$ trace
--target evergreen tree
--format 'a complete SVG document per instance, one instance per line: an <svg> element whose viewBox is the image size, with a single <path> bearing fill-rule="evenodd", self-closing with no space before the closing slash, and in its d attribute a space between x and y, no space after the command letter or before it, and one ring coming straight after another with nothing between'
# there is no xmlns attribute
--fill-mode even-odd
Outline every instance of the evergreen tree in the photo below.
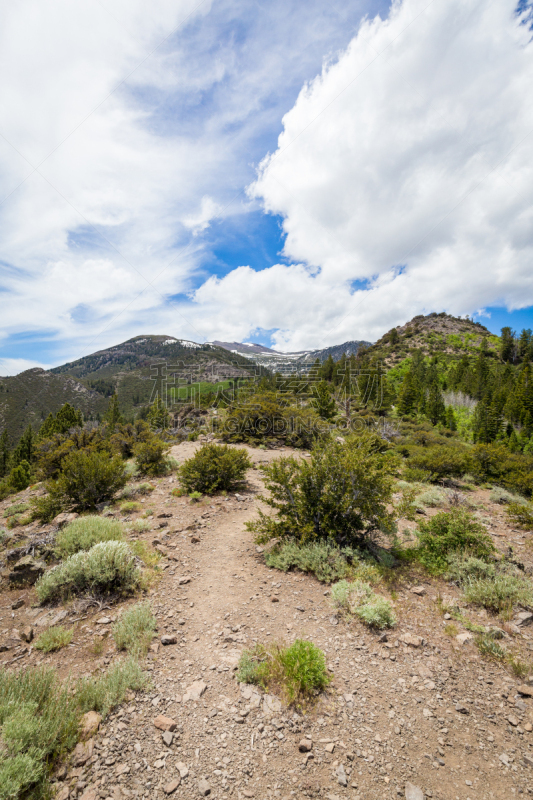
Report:
<svg viewBox="0 0 533 800"><path fill-rule="evenodd" d="M108 407L104 417L104 421L107 421L112 429L118 424L123 423L124 419L120 411L118 397L116 392L111 396Z"/></svg>
<svg viewBox="0 0 533 800"><path fill-rule="evenodd" d="M399 393L397 409L399 414L402 416L411 416L415 415L418 409L418 393L414 375L410 369L405 376Z"/></svg>
<svg viewBox="0 0 533 800"><path fill-rule="evenodd" d="M314 396L310 403L315 409L320 417L326 420L332 419L336 413L336 405L330 387L326 381L322 381L313 387L313 392Z"/></svg>
<svg viewBox="0 0 533 800"><path fill-rule="evenodd" d="M34 458L35 442L35 435L31 425L29 425L11 454L11 468L17 467L22 461L27 461L30 465Z"/></svg>
<svg viewBox="0 0 533 800"><path fill-rule="evenodd" d="M153 430L157 430L161 429L164 430L168 428L170 424L170 417L167 409L159 395L150 407L147 417L147 420Z"/></svg>
<svg viewBox="0 0 533 800"><path fill-rule="evenodd" d="M506 326L501 329L500 358L505 362L514 362L516 353L515 340L515 335L510 327Z"/></svg>
<svg viewBox="0 0 533 800"><path fill-rule="evenodd" d="M71 428L83 426L83 418L81 412L73 407L69 403L65 403L56 414L56 423L58 426L60 433L67 433Z"/></svg>
<svg viewBox="0 0 533 800"><path fill-rule="evenodd" d="M5 429L2 434L0 438L0 479L4 477L8 474L9 469L10 453L9 440L9 436L7 430Z"/></svg>
<svg viewBox="0 0 533 800"><path fill-rule="evenodd" d="M453 431L457 431L457 423L456 416L452 407L450 405L446 410L446 426L449 430Z"/></svg>
<svg viewBox="0 0 533 800"><path fill-rule="evenodd" d="M426 403L426 414L434 426L441 422L446 422L446 410L440 389L437 381L433 381L430 386L428 391Z"/></svg>
<svg viewBox="0 0 533 800"><path fill-rule="evenodd" d="M492 401L490 392L478 402L474 413L473 424L473 434L475 443L489 443L495 440L500 432L502 427L502 418Z"/></svg>

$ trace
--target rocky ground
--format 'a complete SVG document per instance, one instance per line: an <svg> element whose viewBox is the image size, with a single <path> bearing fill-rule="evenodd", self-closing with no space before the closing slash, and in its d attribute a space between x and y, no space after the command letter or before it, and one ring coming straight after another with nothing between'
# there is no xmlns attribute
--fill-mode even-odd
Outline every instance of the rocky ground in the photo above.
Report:
<svg viewBox="0 0 533 800"><path fill-rule="evenodd" d="M533 793L533 702L524 683L501 665L483 658L460 624L454 632L443 618L441 601L453 606L460 594L452 585L404 572L396 585L378 590L393 600L399 625L385 636L373 633L357 621L346 622L332 611L327 587L308 576L270 570L243 524L256 513L262 474L256 469L249 471L247 489L240 494L196 503L170 495L176 484L173 477L153 481L155 490L142 504L153 509L152 530L140 536L161 552L162 578L148 593L158 624L158 636L145 663L153 684L148 692L131 695L126 704L108 718L55 776L59 799L199 797L224 798L319 798L360 800L509 798ZM0 598L0 664L15 669L44 662L57 666L60 673L95 674L119 658L108 632L122 605L109 607L83 604L48 609L38 607L33 589L7 589ZM325 650L334 681L315 706L302 713L284 707L277 698L236 682L235 669L242 649L256 642L289 641L306 637ZM490 504L488 491L478 491L470 498L483 505L482 515L501 551L511 546L527 567L531 565L528 535L507 528L501 507ZM483 611L464 610L471 622L502 627L507 645L527 662L533 643L527 618L504 624ZM76 628L70 647L47 656L32 648L31 637L58 622ZM54 530L33 525L20 532L25 542L40 541L44 552ZM279 451L248 448L255 466L280 455ZM187 442L173 448L172 456L183 462L199 445ZM119 520L124 518L115 506L112 511ZM165 635L176 644L162 645Z"/></svg>

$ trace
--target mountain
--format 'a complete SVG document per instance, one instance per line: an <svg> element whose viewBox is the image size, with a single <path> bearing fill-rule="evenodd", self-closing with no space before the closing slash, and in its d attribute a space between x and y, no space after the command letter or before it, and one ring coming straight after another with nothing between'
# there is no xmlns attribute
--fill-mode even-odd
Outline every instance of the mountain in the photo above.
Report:
<svg viewBox="0 0 533 800"><path fill-rule="evenodd" d="M0 432L6 427L13 440L17 439L30 422L36 430L50 411L55 413L66 401L81 409L86 417L93 417L104 412L108 405L108 398L117 390L121 410L127 415L150 402L156 381L164 374L160 367L166 365L170 377L168 385L178 376L179 384L216 383L224 379L248 376L257 372L248 359L211 344L201 344L164 335L144 335L46 371L39 369L30 369L16 376L0 377Z"/></svg>
<svg viewBox="0 0 533 800"><path fill-rule="evenodd" d="M240 354L251 360L254 364L265 367L272 371L278 371L283 373L306 372L317 359L322 363L331 355L334 360L340 359L343 354L350 355L355 355L361 346L369 346L370 342L354 340L322 349L283 353L259 344L215 341L211 344L225 348L231 352Z"/></svg>

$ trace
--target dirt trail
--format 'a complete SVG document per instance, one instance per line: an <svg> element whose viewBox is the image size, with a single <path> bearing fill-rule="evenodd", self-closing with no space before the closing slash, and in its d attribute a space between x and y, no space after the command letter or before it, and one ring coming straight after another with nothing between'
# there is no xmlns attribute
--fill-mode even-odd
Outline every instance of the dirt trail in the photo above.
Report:
<svg viewBox="0 0 533 800"><path fill-rule="evenodd" d="M333 614L326 587L311 577L267 569L244 523L255 514L262 482L259 470L249 470L247 490L238 495L195 504L184 498L172 498L173 478L161 480L144 505L154 509L153 530L142 536L162 553L163 578L149 594L158 622L158 636L176 638L176 644L155 644L145 664L152 677L151 691L133 697L99 729L91 755L69 764L68 773L57 784L60 800L109 798L224 797L290 800L311 797L358 800L391 800L395 798L457 800L516 797L533 793L532 711L530 699L517 693L520 682L497 665L483 660L470 640L461 645L446 634L436 601L439 590L453 595L453 587L428 581L416 593L404 585L393 598L399 625L384 638L356 622L346 623ZM310 639L325 650L334 679L331 688L306 715L285 708L277 701L235 681L235 669L241 650L257 641L292 640L297 637ZM35 651L23 656L23 663L53 663L64 671L75 668L84 673L104 668L119 657L106 634L110 623L98 622L104 612L114 619L117 608L89 611L78 624L72 648L44 658ZM4 629L38 623L30 604L33 594L29 591L3 593ZM248 448L255 464L275 458L280 452ZM174 457L183 462L199 445L186 443L172 449ZM169 736L153 724L159 714L172 719L176 726ZM26 599L26 606L11 612L11 605L18 596ZM298 745L304 737L312 741L311 750L302 753ZM526 631L517 636L525 646L533 645ZM94 656L95 636L105 651ZM408 794L410 782L422 792ZM12 662L13 653L6 653L3 662ZM495 525L495 537L502 538L501 529Z"/></svg>

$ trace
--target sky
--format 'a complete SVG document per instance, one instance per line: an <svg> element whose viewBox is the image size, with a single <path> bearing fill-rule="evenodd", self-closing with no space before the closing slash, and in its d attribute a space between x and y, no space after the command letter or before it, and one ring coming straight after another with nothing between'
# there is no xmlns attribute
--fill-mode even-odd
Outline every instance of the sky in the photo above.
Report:
<svg viewBox="0 0 533 800"><path fill-rule="evenodd" d="M141 334L164 334L199 341L257 341L284 351L324 347L354 339L373 340L417 314L443 311L475 318L497 333L503 325L533 328L533 14L530 0L393 0L253 0L97 0L20 1L0 9L0 375L15 374L30 367L59 365Z"/></svg>

